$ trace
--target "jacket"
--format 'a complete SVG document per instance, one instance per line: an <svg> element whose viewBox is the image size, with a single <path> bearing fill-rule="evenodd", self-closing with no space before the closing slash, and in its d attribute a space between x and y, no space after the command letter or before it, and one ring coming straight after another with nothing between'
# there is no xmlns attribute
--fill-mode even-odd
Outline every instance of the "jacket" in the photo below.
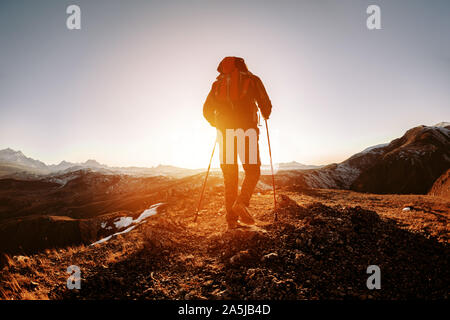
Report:
<svg viewBox="0 0 450 320"><path fill-rule="evenodd" d="M213 126L219 129L238 128L246 129L253 128L257 129L258 121L257 112L258 108L264 118L268 119L271 113L272 107L271 102L260 78L250 72L247 68L243 59L235 57L227 57L222 60L217 69L219 74L212 86L203 107L203 114L207 121Z"/></svg>

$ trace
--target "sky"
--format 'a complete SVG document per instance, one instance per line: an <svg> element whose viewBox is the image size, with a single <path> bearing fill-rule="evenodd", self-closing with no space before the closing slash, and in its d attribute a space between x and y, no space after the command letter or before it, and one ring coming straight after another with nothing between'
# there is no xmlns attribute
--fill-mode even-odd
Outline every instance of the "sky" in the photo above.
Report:
<svg viewBox="0 0 450 320"><path fill-rule="evenodd" d="M243 57L251 71L262 79L273 104L273 114L268 121L274 162L296 161L308 164L325 164L342 161L369 146L387 142L404 134L409 128L450 120L450 1L438 0L357 1L353 0L315 1L217 1L213 0L107 1L46 1L0 0L0 149L9 147L48 164L56 164L63 160L77 162L93 159L111 166L150 166L168 164L189 168L207 167L216 132L203 118L202 106L217 74L216 68L222 58L230 55ZM81 8L81 30L68 30L66 7L74 3ZM372 3L381 8L381 30L368 30L366 9ZM265 129L261 127L260 145L262 162L269 163ZM213 165L219 164L217 153Z"/></svg>

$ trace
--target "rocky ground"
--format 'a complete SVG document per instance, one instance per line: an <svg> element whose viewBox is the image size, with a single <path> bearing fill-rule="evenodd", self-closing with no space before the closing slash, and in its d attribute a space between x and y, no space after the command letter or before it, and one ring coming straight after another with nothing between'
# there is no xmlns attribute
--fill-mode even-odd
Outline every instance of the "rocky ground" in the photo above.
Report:
<svg viewBox="0 0 450 320"><path fill-rule="evenodd" d="M0 272L0 296L4 299L323 299L406 299L410 298L445 299L449 298L450 278L449 216L450 202L443 198L428 196L364 194L339 190L296 190L292 188L281 190L279 195L278 222L273 221L273 197L269 191L262 191L253 198L252 211L257 221L256 227L226 232L221 187L212 187L206 195L205 204L197 223L193 223L196 199L188 197L178 197L167 202L163 210L129 233L118 236L102 244L49 250L29 256L6 256L6 266ZM68 290L66 286L67 276L66 270L69 265L80 266L82 279L80 290ZM381 290L368 290L366 283L369 276L366 272L368 265L379 265L381 272Z"/></svg>

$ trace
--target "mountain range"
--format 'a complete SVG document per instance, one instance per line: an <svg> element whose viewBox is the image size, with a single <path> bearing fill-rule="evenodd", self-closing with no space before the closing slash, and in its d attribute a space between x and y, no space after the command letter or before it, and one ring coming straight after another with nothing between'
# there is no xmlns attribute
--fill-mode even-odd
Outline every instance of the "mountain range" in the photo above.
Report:
<svg viewBox="0 0 450 320"><path fill-rule="evenodd" d="M381 144L367 148L340 163L336 163L315 169L297 171L279 172L277 182L283 185L296 185L300 188L347 189L363 192L367 192L383 194L391 193L400 194L424 194L428 193L434 182L450 168L450 123L443 122L433 126L420 126L410 129L401 137L386 144ZM270 183L268 179L263 177L263 181Z"/></svg>
<svg viewBox="0 0 450 320"><path fill-rule="evenodd" d="M35 178L44 175L60 175L81 170L89 170L106 174L125 174L137 176L155 176L160 175L175 176L179 177L194 174L203 170L188 169L167 165L159 165L151 168L141 167L111 167L100 163L95 160L91 159L81 163L75 163L66 161L62 161L58 164L48 165L41 161L30 158L23 154L22 151L17 151L10 148L0 150L0 177L19 178Z"/></svg>
<svg viewBox="0 0 450 320"><path fill-rule="evenodd" d="M25 156L22 152L9 149L1 150L2 167L11 171L0 179L0 299L40 297L57 299L72 298L149 298L206 298L217 299L241 297L252 299L276 299L332 297L337 299L366 297L366 267L373 261L382 261L387 274L384 289L371 294L380 299L418 297L446 298L448 294L449 246L450 124L444 123L438 126L417 126L389 143L369 147L342 162L320 167L307 167L296 162L280 164L275 175L276 193L276 208L270 174L262 174L251 201L250 211L257 222L256 226L226 231L223 180L220 172L212 172L204 188L205 171L178 178L171 175L178 170L185 175L189 172L181 168L162 166L151 168L110 168L93 160L78 164L63 162L53 167ZM78 265L83 271L83 289L74 295L66 287L67 265ZM182 291L192 286L193 274L202 285L193 290ZM159 176L137 176L144 171ZM204 194L202 206L198 208L200 194ZM198 212L197 224L192 222ZM352 271L342 275L342 270Z"/></svg>
<svg viewBox="0 0 450 320"><path fill-rule="evenodd" d="M41 161L30 158L25 155L20 151L16 151L10 148L0 150L0 177L23 178L37 177L41 175L58 175L85 169L106 174L126 174L136 176L154 176L161 175L166 176L181 177L190 175L201 172L205 169L190 169L177 167L169 165L159 165L151 168L143 167L111 167L100 163L95 160L90 159L82 163L75 163L66 161L62 161L58 164L48 165ZM302 170L319 168L322 166L307 165L294 161L290 162L276 164L276 170ZM262 165L262 172L270 172L270 165Z"/></svg>
<svg viewBox="0 0 450 320"><path fill-rule="evenodd" d="M389 143L379 144L365 149L342 162L321 166L304 165L295 161L275 165L276 172L278 177L277 182L300 185L307 188L349 189L362 192L383 193L408 193L423 194L427 193L438 178L450 168L450 123L442 122L433 126L420 126L410 129L401 137L393 140ZM20 151L16 151L8 148L0 151L0 177L19 179L39 179L46 175L54 180L62 176L61 180L65 180L66 174L83 170L88 170L104 174L124 174L132 176L166 176L179 178L199 173L205 169L188 169L167 165L160 165L152 168L138 167L110 167L91 159L83 163L75 163L64 161L56 165L47 165L41 161L26 156ZM270 166L262 165L262 174L270 174ZM270 181L263 177L262 181L270 185Z"/></svg>

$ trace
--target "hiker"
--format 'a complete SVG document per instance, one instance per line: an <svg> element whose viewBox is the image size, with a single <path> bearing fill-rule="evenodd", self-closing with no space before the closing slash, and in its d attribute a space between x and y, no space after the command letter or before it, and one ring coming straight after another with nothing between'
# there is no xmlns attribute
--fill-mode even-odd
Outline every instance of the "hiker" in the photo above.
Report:
<svg viewBox="0 0 450 320"><path fill-rule="evenodd" d="M242 58L236 57L225 57L220 63L217 69L219 74L212 86L203 107L203 115L210 124L217 129L220 154L221 167L224 179L225 192L226 219L229 230L243 226L237 221L250 225L256 223L248 210L249 202L260 176L260 168L261 164L259 152L258 108L264 119L268 119L271 113L272 106L261 79L250 72ZM242 163L245 173L245 177L242 185L240 194L238 194L238 170L237 153ZM245 137L237 137L245 133Z"/></svg>

